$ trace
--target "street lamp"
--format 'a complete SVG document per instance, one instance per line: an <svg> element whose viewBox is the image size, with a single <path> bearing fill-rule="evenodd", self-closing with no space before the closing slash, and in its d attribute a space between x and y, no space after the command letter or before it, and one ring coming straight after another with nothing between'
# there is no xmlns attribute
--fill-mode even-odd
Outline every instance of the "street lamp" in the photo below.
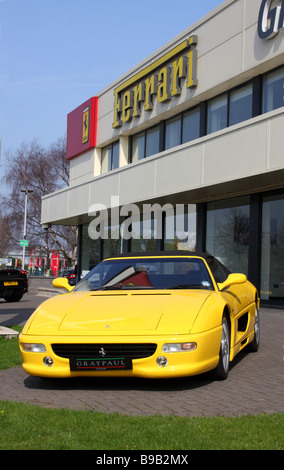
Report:
<svg viewBox="0 0 284 470"><path fill-rule="evenodd" d="M27 211L27 202L28 194L33 192L33 190L23 189L25 190L21 190L21 192L25 193L25 206L24 223L24 240L26 240L26 229ZM24 271L25 265L25 243L23 246L22 264L22 268Z"/></svg>

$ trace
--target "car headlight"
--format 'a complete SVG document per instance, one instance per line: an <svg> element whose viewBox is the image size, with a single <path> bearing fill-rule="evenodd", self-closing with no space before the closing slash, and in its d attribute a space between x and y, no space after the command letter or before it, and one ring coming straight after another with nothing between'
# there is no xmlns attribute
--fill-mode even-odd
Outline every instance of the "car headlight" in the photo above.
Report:
<svg viewBox="0 0 284 470"><path fill-rule="evenodd" d="M46 352L46 348L44 344L36 343L21 343L22 350L26 352L37 352L41 353Z"/></svg>
<svg viewBox="0 0 284 470"><path fill-rule="evenodd" d="M180 352L193 351L197 348L197 344L195 342L192 342L188 343L167 343L163 345L162 350L164 352L170 353L175 352Z"/></svg>

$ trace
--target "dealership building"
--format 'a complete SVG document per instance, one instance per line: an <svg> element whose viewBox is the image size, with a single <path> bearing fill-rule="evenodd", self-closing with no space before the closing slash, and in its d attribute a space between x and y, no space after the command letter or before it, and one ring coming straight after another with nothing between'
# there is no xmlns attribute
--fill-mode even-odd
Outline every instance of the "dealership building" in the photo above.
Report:
<svg viewBox="0 0 284 470"><path fill-rule="evenodd" d="M284 305L284 44L284 0L226 0L215 9L148 57L113 83L68 114L67 119L67 157L70 162L70 181L68 187L42 198L42 224L49 226L56 224L79 226L78 267L80 274L86 273L103 258L116 253L161 250L178 250L207 251L219 259L233 271L245 273L259 290L262 302L271 305Z"/></svg>

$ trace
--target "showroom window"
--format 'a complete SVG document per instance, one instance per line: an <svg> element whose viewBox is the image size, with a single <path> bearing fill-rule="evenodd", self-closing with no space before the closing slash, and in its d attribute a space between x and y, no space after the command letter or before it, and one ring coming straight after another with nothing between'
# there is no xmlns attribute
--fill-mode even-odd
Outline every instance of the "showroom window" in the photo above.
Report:
<svg viewBox="0 0 284 470"><path fill-rule="evenodd" d="M271 111L280 107L284 106L284 68L282 68L266 75L263 80L263 113Z"/></svg>
<svg viewBox="0 0 284 470"><path fill-rule="evenodd" d="M85 224L82 226L81 257L81 266L82 276L86 275L88 272L100 262L100 240L95 240L90 237L89 232L89 224Z"/></svg>
<svg viewBox="0 0 284 470"><path fill-rule="evenodd" d="M206 239L206 251L217 258L229 269L234 272L241 272L247 275L248 271L249 228L250 218L250 196L212 202L207 204L207 216Z"/></svg>
<svg viewBox="0 0 284 470"><path fill-rule="evenodd" d="M144 219L133 221L132 225L130 229L132 235L130 241L130 252L140 252L155 251L157 246L155 235L155 231L154 222L153 218L149 217L148 219Z"/></svg>
<svg viewBox="0 0 284 470"><path fill-rule="evenodd" d="M120 226L118 222L117 224L107 225L104 228L104 232L103 236L102 245L103 259L104 259L110 256L114 256L119 254L124 251L124 242L121 236Z"/></svg>
<svg viewBox="0 0 284 470"><path fill-rule="evenodd" d="M261 283L260 294L262 300L284 300L284 194L280 195L266 196L263 198L262 213L262 233L261 256Z"/></svg>
<svg viewBox="0 0 284 470"><path fill-rule="evenodd" d="M163 245L165 251L172 251L181 250L196 251L196 205L192 204L185 206L183 205L175 207L174 214L168 213L164 219L164 234Z"/></svg>

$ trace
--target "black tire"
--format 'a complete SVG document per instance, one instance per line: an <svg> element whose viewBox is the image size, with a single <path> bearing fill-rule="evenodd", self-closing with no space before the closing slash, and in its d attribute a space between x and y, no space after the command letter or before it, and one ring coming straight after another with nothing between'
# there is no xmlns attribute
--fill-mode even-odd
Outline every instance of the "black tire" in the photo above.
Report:
<svg viewBox="0 0 284 470"><path fill-rule="evenodd" d="M21 291L19 292L18 292L8 296L5 296L4 298L6 302L17 302L21 300L23 296L24 293Z"/></svg>
<svg viewBox="0 0 284 470"><path fill-rule="evenodd" d="M217 367L212 371L212 375L215 380L224 380L228 377L230 361L229 359L230 355L230 330L228 322L226 315L224 315L222 321L222 335L220 347L219 360Z"/></svg>
<svg viewBox="0 0 284 470"><path fill-rule="evenodd" d="M255 332L253 341L247 345L247 351L252 352L254 353L258 351L260 343L260 323L259 312L258 307L256 302L255 309L255 319L254 328Z"/></svg>

